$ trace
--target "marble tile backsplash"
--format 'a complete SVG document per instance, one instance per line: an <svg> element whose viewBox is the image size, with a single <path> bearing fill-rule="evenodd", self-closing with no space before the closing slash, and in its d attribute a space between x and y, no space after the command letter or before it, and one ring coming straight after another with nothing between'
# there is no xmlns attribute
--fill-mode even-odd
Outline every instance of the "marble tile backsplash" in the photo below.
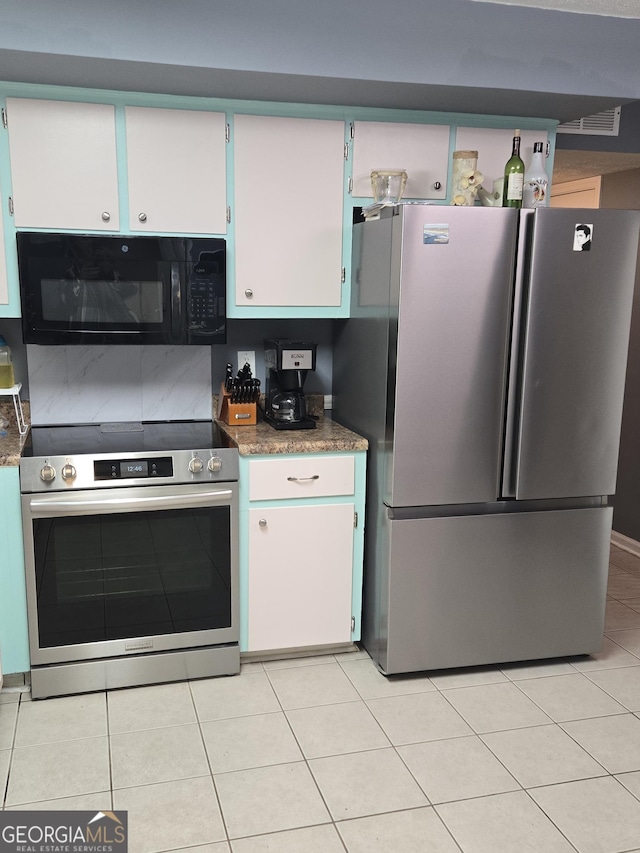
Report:
<svg viewBox="0 0 640 853"><path fill-rule="evenodd" d="M182 419L208 419L212 415L211 351L208 347L118 346L27 346L31 423L37 424L100 423L119 421Z"/></svg>

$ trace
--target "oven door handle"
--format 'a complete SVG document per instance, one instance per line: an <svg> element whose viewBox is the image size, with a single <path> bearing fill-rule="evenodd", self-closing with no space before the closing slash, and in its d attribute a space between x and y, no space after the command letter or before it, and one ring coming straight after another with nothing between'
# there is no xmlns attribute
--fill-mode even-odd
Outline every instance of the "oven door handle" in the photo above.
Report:
<svg viewBox="0 0 640 853"><path fill-rule="evenodd" d="M147 497L101 497L95 500L83 498L75 500L71 494L62 499L55 497L46 497L39 499L32 499L29 503L30 510L37 515L59 515L61 510L67 515L76 514L85 514L89 511L117 512L119 510L166 508L186 508L204 504L210 504L213 500L227 502L231 499L233 493L231 489L209 491L188 495L167 495Z"/></svg>

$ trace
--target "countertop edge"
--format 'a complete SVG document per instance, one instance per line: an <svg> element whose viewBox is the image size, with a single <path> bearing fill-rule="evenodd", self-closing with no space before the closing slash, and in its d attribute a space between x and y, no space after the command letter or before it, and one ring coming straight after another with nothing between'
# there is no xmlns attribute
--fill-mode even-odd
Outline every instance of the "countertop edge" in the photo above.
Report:
<svg viewBox="0 0 640 853"><path fill-rule="evenodd" d="M254 425L232 426L220 421L216 422L221 431L238 450L240 456L277 455L304 453L358 452L368 450L368 440L338 423L328 415L319 416L316 429L290 430L276 430L263 420Z"/></svg>

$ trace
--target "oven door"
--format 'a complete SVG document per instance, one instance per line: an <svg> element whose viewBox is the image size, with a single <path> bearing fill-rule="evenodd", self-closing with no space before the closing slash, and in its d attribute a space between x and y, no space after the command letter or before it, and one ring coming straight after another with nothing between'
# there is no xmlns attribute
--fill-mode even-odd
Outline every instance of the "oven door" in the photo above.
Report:
<svg viewBox="0 0 640 853"><path fill-rule="evenodd" d="M238 642L238 507L237 482L212 485L154 486L24 495L22 501L31 665L86 660Z"/></svg>

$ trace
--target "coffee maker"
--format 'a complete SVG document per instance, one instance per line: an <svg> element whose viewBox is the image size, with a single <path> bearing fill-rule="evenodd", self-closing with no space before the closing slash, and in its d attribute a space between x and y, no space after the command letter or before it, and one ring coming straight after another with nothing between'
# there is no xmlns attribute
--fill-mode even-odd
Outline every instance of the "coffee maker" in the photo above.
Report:
<svg viewBox="0 0 640 853"><path fill-rule="evenodd" d="M265 420L276 429L302 429L315 428L317 422L307 415L307 408L303 388L308 371L315 370L316 356L316 344L285 339L264 340L266 376L265 403Z"/></svg>

